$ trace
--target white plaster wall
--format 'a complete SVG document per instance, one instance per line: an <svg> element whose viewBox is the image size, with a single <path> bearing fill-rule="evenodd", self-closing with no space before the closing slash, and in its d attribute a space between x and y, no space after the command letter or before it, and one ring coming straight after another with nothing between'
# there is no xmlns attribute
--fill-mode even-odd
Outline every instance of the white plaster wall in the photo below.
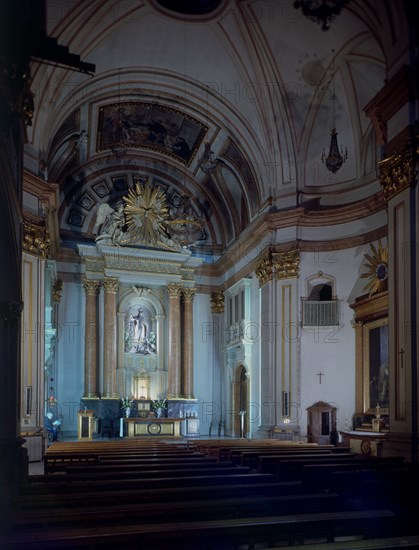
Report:
<svg viewBox="0 0 419 550"><path fill-rule="evenodd" d="M195 397L198 401L198 413L200 424L199 429L200 435L208 435L213 413L214 407L219 407L219 403L213 402L213 373L215 356L213 352L214 336L214 329L213 316L211 312L210 297L208 294L200 294L196 293L193 304L194 326L194 389Z"/></svg>
<svg viewBox="0 0 419 550"><path fill-rule="evenodd" d="M325 401L337 407L337 430L345 429L347 421L350 425L355 406L355 331L351 324L353 317L353 311L349 306L359 294L359 274L364 271L363 265L365 261L364 254L369 251L369 246L365 246L326 253L302 253L300 269L300 296L306 297L306 279L320 271L336 278L336 296L340 300L341 314L341 323L339 327L331 327L318 330L314 327L301 329L300 368L300 399L297 405L301 435L307 435L307 407L318 401ZM319 384L319 372L324 373Z"/></svg>
<svg viewBox="0 0 419 550"><path fill-rule="evenodd" d="M64 436L77 435L77 414L84 389L84 322L85 300L83 287L81 283L74 283L64 282L62 296L58 312L58 354L59 374L56 383L58 404L63 416L62 431Z"/></svg>

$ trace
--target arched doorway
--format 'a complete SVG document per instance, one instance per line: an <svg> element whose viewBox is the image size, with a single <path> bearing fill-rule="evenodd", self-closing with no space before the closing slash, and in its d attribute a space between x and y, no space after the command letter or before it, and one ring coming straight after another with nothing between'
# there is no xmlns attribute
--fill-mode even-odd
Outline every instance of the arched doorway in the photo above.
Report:
<svg viewBox="0 0 419 550"><path fill-rule="evenodd" d="M246 369L244 365L239 365L236 369L233 384L233 436L240 437L240 436L247 437L249 432L248 423L248 406L249 400L248 396L249 388L248 378ZM244 420L244 434L241 433L241 411L245 411Z"/></svg>

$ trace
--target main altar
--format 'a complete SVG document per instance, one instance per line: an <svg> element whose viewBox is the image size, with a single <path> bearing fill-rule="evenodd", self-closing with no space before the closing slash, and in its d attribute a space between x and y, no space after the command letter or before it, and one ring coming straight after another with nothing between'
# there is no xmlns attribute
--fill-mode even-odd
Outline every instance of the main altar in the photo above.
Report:
<svg viewBox="0 0 419 550"><path fill-rule="evenodd" d="M124 415L121 400L131 399L135 408L129 419L125 419L128 435L150 435L147 426L151 425L147 417L154 401L163 399L167 400L166 419L160 419L158 425L162 435L179 435L181 419L199 416L193 388L194 372L193 331L193 301L195 293L194 273L201 264L203 259L193 257L187 245L194 229L202 229L200 224L193 222L190 212L169 212L163 192L151 182L143 183L139 181L119 205L102 204L99 209L94 229L97 233L95 245L79 244L78 249L84 271L85 309L85 340L84 391L80 404L81 409L93 410L96 418L116 421Z"/></svg>
<svg viewBox="0 0 419 550"><path fill-rule="evenodd" d="M181 418L123 418L123 435L130 437L154 437L158 436L165 437L181 437L181 423L185 420Z"/></svg>

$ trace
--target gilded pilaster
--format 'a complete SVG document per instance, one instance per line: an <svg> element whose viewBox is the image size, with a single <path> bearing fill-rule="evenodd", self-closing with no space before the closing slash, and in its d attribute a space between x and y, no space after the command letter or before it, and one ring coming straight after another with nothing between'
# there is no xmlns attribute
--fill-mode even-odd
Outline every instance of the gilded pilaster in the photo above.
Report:
<svg viewBox="0 0 419 550"><path fill-rule="evenodd" d="M169 346L168 365L168 398L176 398L180 397L181 382L180 373L181 347L181 334L180 311L180 298L182 291L182 287L176 283L168 283L167 288L169 296L169 335L168 342Z"/></svg>
<svg viewBox="0 0 419 550"><path fill-rule="evenodd" d="M193 348L193 301L196 291L194 288L183 288L182 292L184 303L184 320L183 343L183 361L182 384L182 388L184 397L192 399L194 398L193 389L193 365L194 361Z"/></svg>
<svg viewBox="0 0 419 550"><path fill-rule="evenodd" d="M86 280L83 283L86 297L85 314L85 354L84 377L84 393L83 398L95 398L99 397L98 388L97 363L97 345L98 337L97 314L97 298L100 288L100 281Z"/></svg>
<svg viewBox="0 0 419 550"><path fill-rule="evenodd" d="M102 282L104 289L104 354L104 365L103 398L113 399L118 398L116 387L117 346L116 305L116 295L119 286L119 282L118 278L112 277L105 277Z"/></svg>

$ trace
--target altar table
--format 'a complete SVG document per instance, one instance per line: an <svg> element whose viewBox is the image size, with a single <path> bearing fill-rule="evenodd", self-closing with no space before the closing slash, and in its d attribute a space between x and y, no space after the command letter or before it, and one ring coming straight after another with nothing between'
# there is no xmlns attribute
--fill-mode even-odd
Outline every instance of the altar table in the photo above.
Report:
<svg viewBox="0 0 419 550"><path fill-rule="evenodd" d="M157 436L164 437L180 437L181 433L180 429L183 418L132 418L128 417L123 419L124 427L124 434L128 437L153 437Z"/></svg>

